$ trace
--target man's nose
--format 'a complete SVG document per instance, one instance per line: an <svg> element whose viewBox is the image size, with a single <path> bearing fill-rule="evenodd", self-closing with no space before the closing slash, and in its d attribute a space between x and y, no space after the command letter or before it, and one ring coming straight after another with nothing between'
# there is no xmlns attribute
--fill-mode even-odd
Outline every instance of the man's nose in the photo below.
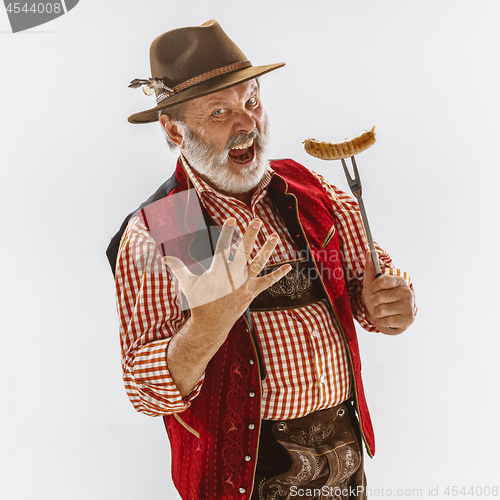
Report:
<svg viewBox="0 0 500 500"><path fill-rule="evenodd" d="M236 113L235 131L238 133L248 133L252 131L256 128L257 123L250 111L244 109Z"/></svg>

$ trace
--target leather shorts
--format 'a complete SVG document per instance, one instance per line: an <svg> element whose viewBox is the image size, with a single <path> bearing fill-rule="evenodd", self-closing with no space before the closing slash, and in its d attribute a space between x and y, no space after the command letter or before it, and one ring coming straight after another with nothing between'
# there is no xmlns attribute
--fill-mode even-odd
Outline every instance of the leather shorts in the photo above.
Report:
<svg viewBox="0 0 500 500"><path fill-rule="evenodd" d="M262 421L258 460L253 492L251 500L286 500L293 498L304 500L366 498L366 482L363 464L363 456L358 422L350 399L345 402L330 409L318 411L298 419L279 421Z"/></svg>

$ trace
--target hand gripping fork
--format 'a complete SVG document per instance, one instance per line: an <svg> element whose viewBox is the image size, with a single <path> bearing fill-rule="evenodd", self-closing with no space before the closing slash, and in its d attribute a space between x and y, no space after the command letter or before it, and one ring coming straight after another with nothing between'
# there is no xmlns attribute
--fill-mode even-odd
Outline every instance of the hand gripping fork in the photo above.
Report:
<svg viewBox="0 0 500 500"><path fill-rule="evenodd" d="M351 176L345 161L342 157L341 160L349 186L359 205L365 231L369 244L371 255L376 272L376 277L380 276L381 272L378 258L367 218L366 212L362 198L362 188L361 181L354 156L351 156L351 160L354 173L354 180Z"/></svg>

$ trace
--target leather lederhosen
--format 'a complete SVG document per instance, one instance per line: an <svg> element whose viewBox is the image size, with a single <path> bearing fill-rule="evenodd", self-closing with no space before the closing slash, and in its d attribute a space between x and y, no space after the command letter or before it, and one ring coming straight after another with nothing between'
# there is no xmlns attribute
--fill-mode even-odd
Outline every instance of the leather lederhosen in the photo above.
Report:
<svg viewBox="0 0 500 500"><path fill-rule="evenodd" d="M347 401L332 408L318 411L297 419L278 421L262 420L258 460L253 493L250 500L287 500L292 497L302 500L345 499L366 499L366 479L364 471L362 447L358 424L351 400Z"/></svg>

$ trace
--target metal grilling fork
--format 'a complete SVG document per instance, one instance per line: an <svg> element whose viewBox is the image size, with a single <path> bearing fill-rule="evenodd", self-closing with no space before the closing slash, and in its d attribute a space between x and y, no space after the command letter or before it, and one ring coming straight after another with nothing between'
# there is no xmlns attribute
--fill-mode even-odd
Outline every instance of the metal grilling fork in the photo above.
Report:
<svg viewBox="0 0 500 500"><path fill-rule="evenodd" d="M361 181L354 156L351 156L351 160L354 173L354 180L351 176L345 161L342 157L341 160L349 186L354 196L356 197L361 213L366 235L368 240L372 259L376 272L377 277L381 275L381 272L377 254L375 248L364 205L362 198L362 188Z"/></svg>

